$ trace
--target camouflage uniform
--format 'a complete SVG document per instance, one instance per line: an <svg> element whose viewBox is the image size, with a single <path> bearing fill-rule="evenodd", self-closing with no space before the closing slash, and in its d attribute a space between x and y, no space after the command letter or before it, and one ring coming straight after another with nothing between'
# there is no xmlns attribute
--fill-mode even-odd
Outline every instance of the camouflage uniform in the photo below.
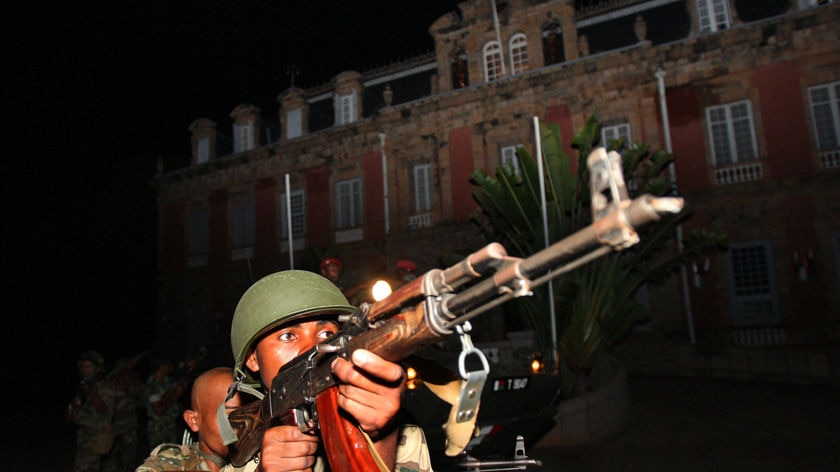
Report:
<svg viewBox="0 0 840 472"><path fill-rule="evenodd" d="M76 438L76 450L74 462L74 472L99 472L102 459L109 451L113 443L112 427L111 425L114 413L115 391L114 385L101 374L82 380L79 393L74 401L68 408L68 415L72 422L77 425Z"/></svg>
<svg viewBox="0 0 840 472"><path fill-rule="evenodd" d="M405 424L400 427L398 442L394 472L433 472L428 447L423 429L415 425ZM222 472L253 472L258 471L259 459L259 454L240 468L229 464L222 468ZM324 472L330 470L326 463L326 458L318 456L312 472Z"/></svg>
<svg viewBox="0 0 840 472"><path fill-rule="evenodd" d="M178 430L177 426L182 412L177 401L166 410L163 414L159 415L155 413L151 405L153 403L161 400L166 393L171 389L176 387L176 383L173 378L169 376L159 379L152 374L147 380L145 386L147 397L146 404L148 417L147 432L148 444L155 444L172 443L178 436Z"/></svg>
<svg viewBox="0 0 840 472"><path fill-rule="evenodd" d="M139 408L143 405L145 388L138 375L126 365L117 365L114 370L121 369L108 377L115 386L115 409L113 422L114 444L110 454L103 464L103 472L131 472L139 461L138 454L138 448Z"/></svg>
<svg viewBox="0 0 840 472"><path fill-rule="evenodd" d="M165 443L159 445L153 449L149 457L145 459L142 465L137 468L135 472L192 471L207 471L211 470L204 460L206 459L214 462L221 467L226 463L222 458L215 455L204 453L198 449L198 444L183 444Z"/></svg>

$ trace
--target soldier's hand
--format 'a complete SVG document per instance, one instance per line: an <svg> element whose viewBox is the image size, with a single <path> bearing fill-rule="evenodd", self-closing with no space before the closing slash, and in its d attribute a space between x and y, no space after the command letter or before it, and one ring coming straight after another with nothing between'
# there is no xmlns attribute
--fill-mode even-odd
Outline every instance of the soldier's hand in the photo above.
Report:
<svg viewBox="0 0 840 472"><path fill-rule="evenodd" d="M260 461L260 470L267 472L292 471L311 471L315 463L315 454L317 450L319 441L317 436L300 431L299 427L294 425L283 425L270 428L264 433Z"/></svg>
<svg viewBox="0 0 840 472"><path fill-rule="evenodd" d="M404 382L405 375L401 365L387 361L367 350L355 350L350 361L338 357L332 364L333 372L341 382L338 386L338 406L345 410L355 418L361 428L375 440L390 433L394 426L394 420L400 408L401 398L405 387Z"/></svg>

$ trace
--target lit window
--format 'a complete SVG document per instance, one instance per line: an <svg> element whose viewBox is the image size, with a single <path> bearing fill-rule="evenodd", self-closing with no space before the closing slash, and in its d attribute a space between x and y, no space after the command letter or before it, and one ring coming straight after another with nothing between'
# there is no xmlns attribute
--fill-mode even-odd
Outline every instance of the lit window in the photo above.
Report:
<svg viewBox="0 0 840 472"><path fill-rule="evenodd" d="M431 210L430 166L429 164L428 164L414 166L415 210L418 213Z"/></svg>
<svg viewBox="0 0 840 472"><path fill-rule="evenodd" d="M453 53L450 58L452 70L452 81L453 89L463 88L469 85L468 61L466 53L461 48L459 50Z"/></svg>
<svg viewBox="0 0 840 472"><path fill-rule="evenodd" d="M748 100L735 103L707 108L706 113L708 129L712 145L713 161L716 166L723 166L757 159L756 145L751 108Z"/></svg>
<svg viewBox="0 0 840 472"><path fill-rule="evenodd" d="M503 73L501 45L496 41L491 41L484 46L484 52L483 50L485 78L486 82L490 82L500 79Z"/></svg>
<svg viewBox="0 0 840 472"><path fill-rule="evenodd" d="M559 24L553 23L544 28L542 32L544 65L547 66L565 61L565 56L562 32L562 29Z"/></svg>
<svg viewBox="0 0 840 472"><path fill-rule="evenodd" d="M526 36L523 34L515 34L510 41L510 50L512 74L517 74L529 70L529 60L527 42Z"/></svg>
<svg viewBox="0 0 840 472"><path fill-rule="evenodd" d="M337 229L342 229L358 227L363 225L362 212L363 207L362 202L361 179L357 178L338 182L336 186L336 201Z"/></svg>

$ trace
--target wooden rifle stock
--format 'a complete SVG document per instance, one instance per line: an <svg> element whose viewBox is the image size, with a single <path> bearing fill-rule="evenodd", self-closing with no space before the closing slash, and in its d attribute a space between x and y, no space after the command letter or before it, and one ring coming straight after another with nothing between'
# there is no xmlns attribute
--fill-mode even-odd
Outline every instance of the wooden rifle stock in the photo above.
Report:
<svg viewBox="0 0 840 472"><path fill-rule="evenodd" d="M400 288L383 300L372 304L363 303L355 313L341 318L342 326L339 333L302 354L282 367L272 382L271 389L263 400L245 405L230 413L229 420L239 439L230 446L231 463L238 467L247 462L260 448L263 434L272 421L298 425L303 431L316 431L319 421L329 417L332 422L339 416L333 412L321 415L322 395L337 384L329 365L337 355L348 359L355 349L366 349L389 361L397 362L450 334L466 321L512 298L529 295L532 289L614 250L621 250L638 242L637 230L667 214L679 213L684 205L681 198L657 198L647 195L628 200L619 169L611 168L598 173L590 156L590 166L593 170L593 215L597 218L593 224L526 258L509 257L501 243L492 243L446 269L433 269ZM369 455L361 459L367 466L354 466L347 460L348 448L367 450L365 443L349 446L345 439L328 438L324 433L337 434L333 424L328 431L321 423L323 439L332 471L376 470ZM605 173L618 173L619 185L612 181L612 201L607 203L597 198L596 177ZM354 427L349 422L339 429L345 431Z"/></svg>

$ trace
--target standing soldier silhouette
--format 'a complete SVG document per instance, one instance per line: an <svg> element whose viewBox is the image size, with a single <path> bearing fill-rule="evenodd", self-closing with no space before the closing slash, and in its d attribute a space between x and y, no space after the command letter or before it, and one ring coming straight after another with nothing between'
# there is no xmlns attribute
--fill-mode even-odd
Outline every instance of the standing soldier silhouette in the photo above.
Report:
<svg viewBox="0 0 840 472"><path fill-rule="evenodd" d="M78 359L77 366L80 377L80 382L76 395L68 406L67 419L77 426L76 435L76 448L74 462L74 472L99 472L101 462L111 449L113 443L112 422L114 413L115 387L104 375L105 362L102 354L97 351L91 350L82 353Z"/></svg>

